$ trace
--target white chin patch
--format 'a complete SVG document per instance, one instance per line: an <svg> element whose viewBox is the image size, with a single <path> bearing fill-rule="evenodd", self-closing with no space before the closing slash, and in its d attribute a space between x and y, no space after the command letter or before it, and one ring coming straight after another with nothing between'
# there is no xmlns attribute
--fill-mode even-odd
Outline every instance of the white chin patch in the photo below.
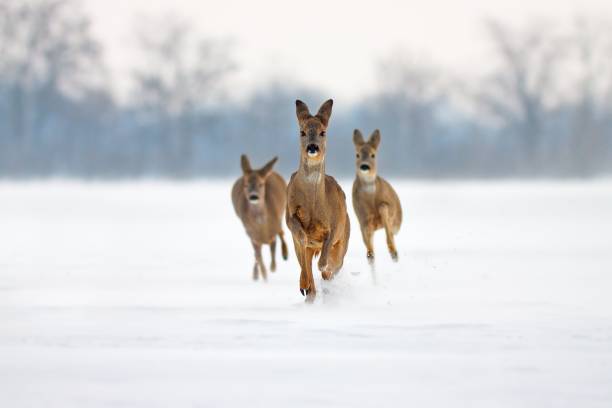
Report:
<svg viewBox="0 0 612 408"><path fill-rule="evenodd" d="M367 174L371 171L369 169L365 170L361 170L360 168L360 172L363 174Z"/></svg>
<svg viewBox="0 0 612 408"><path fill-rule="evenodd" d="M317 152L309 152L306 154L310 157L314 157L313 158L318 156L319 154L318 150Z"/></svg>
<svg viewBox="0 0 612 408"><path fill-rule="evenodd" d="M257 204L259 201L259 199L249 199L249 202L252 204Z"/></svg>

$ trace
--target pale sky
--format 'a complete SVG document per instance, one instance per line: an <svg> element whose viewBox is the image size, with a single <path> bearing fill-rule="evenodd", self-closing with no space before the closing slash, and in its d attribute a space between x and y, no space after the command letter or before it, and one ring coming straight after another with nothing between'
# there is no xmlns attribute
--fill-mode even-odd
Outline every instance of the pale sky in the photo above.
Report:
<svg viewBox="0 0 612 408"><path fill-rule="evenodd" d="M533 17L568 21L576 14L591 16L612 15L612 0L474 0L452 1L447 0L403 1L396 0L350 1L315 0L311 1L265 0L244 1L234 0L131 0L122 2L103 0L84 0L85 9L93 16L94 32L103 40L106 55L118 92L124 92L130 70L138 61L137 45L132 35L140 17L156 18L175 16L190 22L201 35L234 41L234 57L241 68L232 80L231 97L240 98L258 85L276 78L318 88L337 99L349 99L366 95L375 85L376 62L398 50L405 50L436 64L453 74L477 74L489 56L482 23L485 18L494 18L519 26Z"/></svg>

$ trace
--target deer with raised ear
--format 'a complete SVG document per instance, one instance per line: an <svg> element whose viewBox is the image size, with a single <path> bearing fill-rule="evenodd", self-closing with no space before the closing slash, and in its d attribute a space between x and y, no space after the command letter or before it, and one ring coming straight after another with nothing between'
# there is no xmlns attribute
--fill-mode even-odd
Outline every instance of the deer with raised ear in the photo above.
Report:
<svg viewBox="0 0 612 408"><path fill-rule="evenodd" d="M373 235L375 231L382 228L385 230L388 249L393 260L397 262L398 258L394 237L399 231L402 221L402 208L396 192L388 182L378 175L377 168L376 155L381 139L380 132L377 128L366 142L360 131L355 128L353 138L356 151L356 176L353 186L352 194L353 206L360 224L363 240L366 247L368 260L372 265L374 261Z"/></svg>
<svg viewBox="0 0 612 408"><path fill-rule="evenodd" d="M300 291L309 303L315 299L316 289L312 269L312 262L315 255L320 254L318 266L324 280L329 280L341 269L348 245L350 230L350 224L347 212L345 194L334 178L325 174L325 161L328 125L332 110L333 101L331 99L323 103L316 115L311 115L306 104L300 100L296 100L296 111L300 134L300 161L298 170L291 176L287 191L287 201L286 222L292 234L297 257L301 268L300 283Z"/></svg>
<svg viewBox="0 0 612 408"><path fill-rule="evenodd" d="M280 237L283 260L288 260L288 251L282 227L283 212L286 205L286 184L282 176L271 170L278 159L275 157L259 170L253 170L246 155L241 155L241 166L243 174L234 184L232 190L232 200L235 212L241 220L250 239L255 252L255 262L253 270L253 279L257 280L260 274L263 279L267 280L267 271L263 261L261 250L263 245L270 245L271 257L271 264L270 268L273 273L276 269L275 253L276 249L276 237Z"/></svg>

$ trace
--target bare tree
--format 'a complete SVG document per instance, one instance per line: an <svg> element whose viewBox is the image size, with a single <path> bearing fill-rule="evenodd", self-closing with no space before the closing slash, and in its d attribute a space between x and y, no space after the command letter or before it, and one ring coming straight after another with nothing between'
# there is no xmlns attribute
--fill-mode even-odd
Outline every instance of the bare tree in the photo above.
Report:
<svg viewBox="0 0 612 408"><path fill-rule="evenodd" d="M174 176L219 175L236 168L235 161L226 159L248 150L262 162L269 158L270 148L282 157L293 157L296 127L291 107L297 97L320 101L320 91L295 86L295 78L281 78L261 85L241 103L224 98L234 66L226 42L198 36L187 23L169 17L155 23L137 36L142 65L133 70L133 98L119 106L108 90L100 45L91 35L88 18L79 10L79 0L4 0L0 2L0 175L21 175L67 174L81 176L170 175ZM448 75L422 58L403 52L396 52L377 64L378 86L369 97L352 105L343 104L331 124L330 135L338 136L329 153L331 170L339 174L352 173L351 136L354 127L382 130L381 163L386 174L421 176L472 176L593 175L612 171L612 25L605 19L579 18L573 26L536 23L517 29L493 21L486 24L493 51L491 58L478 62L487 72L479 81L461 77L449 84ZM281 160L280 166L292 171L292 160Z"/></svg>
<svg viewBox="0 0 612 408"><path fill-rule="evenodd" d="M439 119L440 109L446 98L446 90L444 82L438 70L430 64L421 62L405 53L398 52L380 62L378 66L379 89L373 101L369 101L375 108L370 109L370 115L375 116L369 120L377 123L375 127L383 127L383 135L391 147L388 154L396 166L395 170L412 168L415 172L421 170L427 158L427 151L436 135Z"/></svg>
<svg viewBox="0 0 612 408"><path fill-rule="evenodd" d="M612 26L609 21L577 17L570 38L570 43L572 50L569 61L575 68L575 81L571 81L570 99L569 104L573 106L570 127L570 139L568 155L571 159L571 171L577 174L585 176L593 173L607 160L610 153L610 133L612 129Z"/></svg>
<svg viewBox="0 0 612 408"><path fill-rule="evenodd" d="M525 31L514 30L496 21L489 21L486 26L497 57L498 67L480 84L477 99L484 111L500 121L502 125L513 132L521 141L522 152L525 156L525 165L537 166L537 162L542 159L542 140L546 131L545 126L546 111L553 105L560 103L558 89L560 60L566 52L565 39L553 32L551 28L542 23L530 25Z"/></svg>
<svg viewBox="0 0 612 408"><path fill-rule="evenodd" d="M100 47L90 34L90 23L88 18L81 13L77 3L71 0L5 0L0 5L0 80L10 88L9 104L11 111L8 117L10 133L20 140L22 147L26 150L30 149L33 142L33 137L42 131L53 113L53 108L58 95L69 95L77 96L88 90L96 73L100 74Z"/></svg>
<svg viewBox="0 0 612 408"><path fill-rule="evenodd" d="M235 66L229 55L227 43L210 39L197 38L186 22L170 18L141 34L139 39L145 65L134 72L135 84L134 99L136 104L144 108L149 114L163 138L168 141L169 159L176 164L191 163L194 138L198 130L198 121L203 118L206 108L215 104L215 100L221 97L223 89L223 81Z"/></svg>

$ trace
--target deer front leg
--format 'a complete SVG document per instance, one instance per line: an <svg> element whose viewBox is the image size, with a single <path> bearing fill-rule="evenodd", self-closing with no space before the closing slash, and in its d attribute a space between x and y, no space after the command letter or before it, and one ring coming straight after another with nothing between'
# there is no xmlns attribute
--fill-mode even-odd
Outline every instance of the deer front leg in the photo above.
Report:
<svg viewBox="0 0 612 408"><path fill-rule="evenodd" d="M279 232L279 236L281 243L281 251L283 259L286 260L288 259L288 250L287 245L284 239L284 233L282 230Z"/></svg>
<svg viewBox="0 0 612 408"><path fill-rule="evenodd" d="M287 225L292 234L297 258L301 268L300 281L300 292L307 298L306 300L310 302L314 299L315 289L314 280L312 276L312 259L314 255L314 251L310 248L308 248L308 241L306 233L303 228L302 223L297 215L298 207L295 212L291 214L287 213L286 220Z"/></svg>
<svg viewBox="0 0 612 408"><path fill-rule="evenodd" d="M297 208L295 212L291 214L287 214L286 221L288 227L292 233L293 239L298 241L304 248L307 244L306 239L306 234L302 225L301 221L297 215Z"/></svg>
<svg viewBox="0 0 612 408"><path fill-rule="evenodd" d="M312 266L306 261L308 248L303 246L300 241L295 238L293 240L296 254L300 267L300 279L299 283L300 289L300 293L304 296L308 297L310 293L314 288L314 284L312 284L310 268ZM312 256L309 262L311 263Z"/></svg>
<svg viewBox="0 0 612 408"><path fill-rule="evenodd" d="M275 272L276 270L275 251L276 253L276 238L274 238L274 239L270 244L271 260L271 264L270 268L271 272Z"/></svg>
<svg viewBox="0 0 612 408"><path fill-rule="evenodd" d="M395 246L393 233L389 211L389 207L385 202L379 206L379 211L384 227L386 235L387 245L391 256L393 261L397 262L398 258L397 250Z"/></svg>
<svg viewBox="0 0 612 408"><path fill-rule="evenodd" d="M298 262L300 266L300 284L299 282L300 289L300 293L305 296L309 287L308 275L306 269L304 262L304 253L305 247L304 249L300 241L295 238L293 239L295 251Z"/></svg>
<svg viewBox="0 0 612 408"><path fill-rule="evenodd" d="M313 276L312 269L312 262L314 255L315 250L312 248L306 247L304 251L304 261L306 268L306 278L308 282L308 288L305 292L306 298L306 302L311 303L313 302L316 296L316 289Z"/></svg>
<svg viewBox="0 0 612 408"><path fill-rule="evenodd" d="M369 264L373 265L374 261L374 257L373 240L374 229L369 224L365 224L367 225L361 227L361 230L364 243L366 247L366 254Z"/></svg>
<svg viewBox="0 0 612 408"><path fill-rule="evenodd" d="M264 281L267 280L267 273L265 265L264 265L262 256L261 251L261 244L253 243L253 247L255 251L256 264L259 266L259 270L261 274Z"/></svg>

